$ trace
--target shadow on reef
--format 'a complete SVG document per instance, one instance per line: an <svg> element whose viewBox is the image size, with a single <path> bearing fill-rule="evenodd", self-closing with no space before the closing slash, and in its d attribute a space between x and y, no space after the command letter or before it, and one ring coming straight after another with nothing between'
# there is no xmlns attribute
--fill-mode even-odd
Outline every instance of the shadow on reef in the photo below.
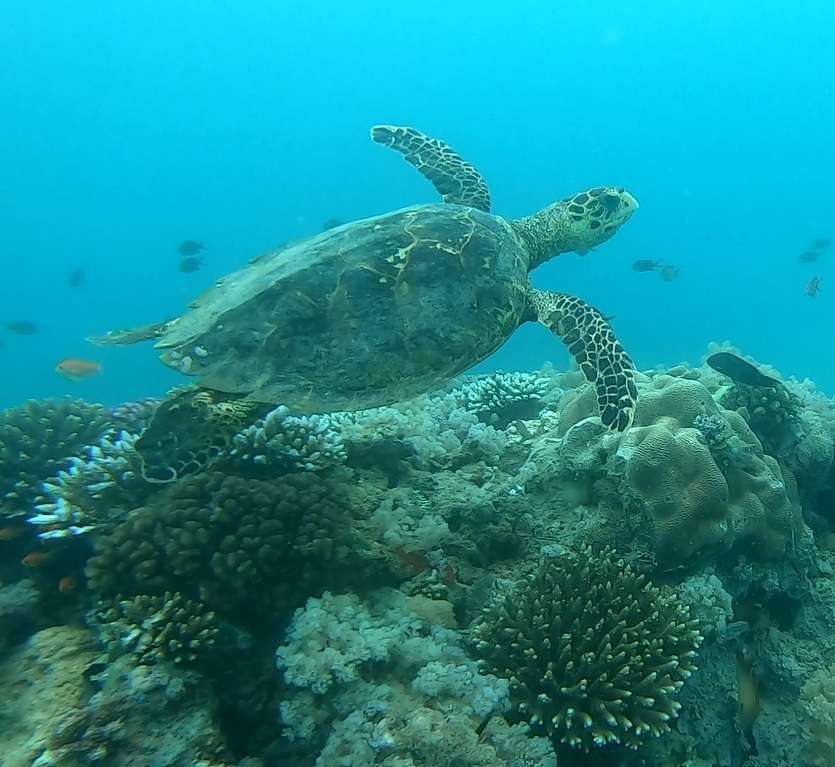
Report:
<svg viewBox="0 0 835 767"><path fill-rule="evenodd" d="M0 413L0 718L4 723L4 766L151 765L237 767L423 767L638 767L816 767L835 763L835 585L832 578L835 547L835 405L808 384L763 374L763 386L734 380L710 368L684 365L638 375L639 401L633 428L617 435L601 427L593 391L577 371L497 374L459 380L447 389L400 405L350 414L301 416L191 389L110 410L72 400L29 404Z"/></svg>

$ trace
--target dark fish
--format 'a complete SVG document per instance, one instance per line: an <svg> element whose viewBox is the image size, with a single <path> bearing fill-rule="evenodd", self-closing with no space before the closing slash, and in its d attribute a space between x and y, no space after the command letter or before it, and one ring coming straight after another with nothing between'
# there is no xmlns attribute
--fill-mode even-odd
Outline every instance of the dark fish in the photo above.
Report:
<svg viewBox="0 0 835 767"><path fill-rule="evenodd" d="M633 270L639 272L647 272L662 268L663 265L661 261L644 260L633 261L632 268Z"/></svg>
<svg viewBox="0 0 835 767"><path fill-rule="evenodd" d="M811 244L809 248L816 250L826 250L832 245L832 241L828 239L823 238L814 240Z"/></svg>
<svg viewBox="0 0 835 767"><path fill-rule="evenodd" d="M82 268L78 268L70 271L67 276L67 285L72 288L78 288L84 285L86 278L86 270Z"/></svg>
<svg viewBox="0 0 835 767"><path fill-rule="evenodd" d="M762 373L757 367L731 352L718 352L708 357L706 361L711 368L729 377L736 383L741 383L757 387L782 387L781 382Z"/></svg>
<svg viewBox="0 0 835 767"><path fill-rule="evenodd" d="M810 279L806 286L806 294L811 297L815 298L819 290L821 282L821 278L819 276L815 276Z"/></svg>
<svg viewBox="0 0 835 767"><path fill-rule="evenodd" d="M207 249L203 242L187 240L180 243L178 247L178 252L184 256L193 256L202 251Z"/></svg>
<svg viewBox="0 0 835 767"><path fill-rule="evenodd" d="M15 320L17 321L4 322L2 323L7 329L16 334L21 335L35 335L38 331L38 326L33 322L25 320Z"/></svg>
<svg viewBox="0 0 835 767"><path fill-rule="evenodd" d="M343 225L345 223L341 220L336 218L330 218L321 223L321 231L326 231L333 228Z"/></svg>
<svg viewBox="0 0 835 767"><path fill-rule="evenodd" d="M822 250L807 250L799 255L798 260L802 263L812 263L817 262L819 258L822 254Z"/></svg>
<svg viewBox="0 0 835 767"><path fill-rule="evenodd" d="M178 269L184 273L192 273L198 271L203 264L203 261L196 257L192 256L181 259Z"/></svg>

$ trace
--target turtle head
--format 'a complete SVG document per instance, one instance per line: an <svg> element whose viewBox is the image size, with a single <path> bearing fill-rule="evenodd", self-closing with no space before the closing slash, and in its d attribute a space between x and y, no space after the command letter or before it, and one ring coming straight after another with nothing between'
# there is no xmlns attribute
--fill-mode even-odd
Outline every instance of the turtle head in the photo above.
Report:
<svg viewBox="0 0 835 767"><path fill-rule="evenodd" d="M514 222L531 249L531 269L553 256L572 251L582 255L611 238L638 208L638 201L622 187L596 187L555 203L531 217Z"/></svg>

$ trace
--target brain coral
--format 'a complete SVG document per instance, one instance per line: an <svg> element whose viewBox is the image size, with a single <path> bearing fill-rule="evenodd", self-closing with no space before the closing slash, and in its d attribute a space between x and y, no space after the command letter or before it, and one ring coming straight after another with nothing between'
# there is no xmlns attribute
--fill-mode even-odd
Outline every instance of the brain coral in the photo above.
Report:
<svg viewBox="0 0 835 767"><path fill-rule="evenodd" d="M554 743L585 750L617 743L636 749L645 738L666 732L681 706L674 697L695 668L695 656L702 637L686 606L678 598L659 589L607 550L597 554L586 548L548 561L516 591L487 609L474 630L477 650L482 657L484 670L510 681L512 702L517 712L530 723L534 731L549 735Z"/></svg>
<svg viewBox="0 0 835 767"><path fill-rule="evenodd" d="M766 454L740 414L719 408L706 388L698 381L661 375L641 389L634 428L624 435L617 449L616 460L611 464L627 508L645 508L653 522L657 554L661 565L674 566L695 559L702 559L733 546L744 547L750 554L765 559L781 556L796 524L800 524L796 505L790 500L779 464ZM724 424L722 438L717 440L715 426ZM709 433L704 430L705 423L712 425Z"/></svg>

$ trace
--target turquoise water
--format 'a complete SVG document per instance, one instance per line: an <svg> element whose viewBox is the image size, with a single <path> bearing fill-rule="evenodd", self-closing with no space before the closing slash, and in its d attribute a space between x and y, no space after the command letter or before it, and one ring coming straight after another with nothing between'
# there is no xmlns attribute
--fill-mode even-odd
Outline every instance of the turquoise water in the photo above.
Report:
<svg viewBox="0 0 835 767"><path fill-rule="evenodd" d="M481 171L491 184L495 211L512 216L527 214L564 195L600 184L624 185L639 199L642 209L613 240L585 258L567 254L538 270L536 285L579 294L615 317L615 328L641 368L701 357L709 341L727 339L786 374L812 378L824 391L835 392L835 371L826 350L835 316L835 250L817 264L799 264L796 257L814 237L835 238L832 201L835 154L832 150L835 9L830 2L689 4L664 2L571 4L426 1L410 6L379 2L119 3L7 2L0 34L0 83L4 97L0 221L2 320L29 319L42 326L38 336L4 335L5 370L0 405L67 392L110 403L160 393L181 379L158 364L150 347L98 350L85 343L86 335L172 316L216 278L284 240L314 233L328 217L351 220L436 197L430 185L395 156L368 141L368 126L378 122L410 124L448 141ZM529 326L518 333L487 367L531 368L547 360L566 366L567 354L545 331ZM57 376L52 369L65 356L102 361L103 375L76 385ZM206 241L205 267L192 275L179 272L176 245L185 238ZM681 268L675 283L630 270L636 259L662 260ZM65 276L73 268L87 269L87 285L71 290ZM814 275L823 278L817 299L805 295L805 284Z"/></svg>

